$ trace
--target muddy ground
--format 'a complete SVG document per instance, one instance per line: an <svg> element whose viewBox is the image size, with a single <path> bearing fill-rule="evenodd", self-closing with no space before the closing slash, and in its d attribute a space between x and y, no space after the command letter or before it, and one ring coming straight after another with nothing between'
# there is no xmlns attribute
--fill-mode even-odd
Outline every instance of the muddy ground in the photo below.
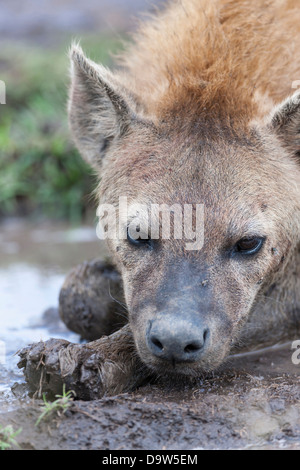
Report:
<svg viewBox="0 0 300 470"><path fill-rule="evenodd" d="M300 407L299 366L292 365L290 343L283 347L254 354L247 357L233 358L222 373L206 379L199 380L199 384L193 386L158 383L142 387L133 393L104 398L90 402L75 401L65 415L60 417L54 415L37 426L34 425L41 412L40 400L21 399L13 410L0 414L0 424L12 424L15 429L21 427L22 431L17 438L21 449L88 449L129 450L138 449L155 450L228 449L300 449Z"/></svg>

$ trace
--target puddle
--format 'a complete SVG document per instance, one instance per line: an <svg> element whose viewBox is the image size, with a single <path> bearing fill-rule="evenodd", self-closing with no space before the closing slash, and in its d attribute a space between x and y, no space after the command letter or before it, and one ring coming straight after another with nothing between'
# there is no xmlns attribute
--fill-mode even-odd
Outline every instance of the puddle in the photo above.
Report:
<svg viewBox="0 0 300 470"><path fill-rule="evenodd" d="M51 226L47 223L37 227L26 223L20 220L8 220L0 226L0 412L6 410L8 403L12 404L14 398L10 391L10 387L14 382L23 381L23 374L16 366L18 359L14 354L21 348L33 342L55 338L63 338L73 342L79 342L79 337L66 329L62 322L58 318L58 313L54 311L52 316L55 320L49 321L49 316L43 320L44 311L52 307L57 307L59 291L67 272L75 265L87 259L92 259L105 254L96 235L94 227L70 228L64 225Z"/></svg>

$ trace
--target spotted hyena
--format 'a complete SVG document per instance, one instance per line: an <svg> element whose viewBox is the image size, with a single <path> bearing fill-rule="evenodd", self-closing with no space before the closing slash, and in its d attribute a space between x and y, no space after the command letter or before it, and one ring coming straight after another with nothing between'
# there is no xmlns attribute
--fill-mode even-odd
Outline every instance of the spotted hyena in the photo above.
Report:
<svg viewBox="0 0 300 470"><path fill-rule="evenodd" d="M300 310L300 92L295 89L300 75L300 9L298 0L271 2L260 0L174 0L161 12L142 25L133 43L121 57L118 70L114 72L86 58L79 46L75 45L71 49L72 79L69 106L70 127L76 144L83 157L97 170L100 182L97 192L100 203L114 206L119 230L116 236L107 239L113 262L121 275L129 321L125 336L112 342L115 353L122 341L122 360L129 363L128 374L135 375L132 358L137 356L153 373L195 376L216 369L232 351L262 343L269 344L299 334ZM163 204L167 207L203 206L203 244L190 250L185 237L175 237L172 229L169 237L151 236L149 208ZM130 223L119 208L120 198L142 206L144 210L136 211L134 220L141 233L135 237L128 230ZM196 215L192 213L192 230L197 226ZM171 229L176 226L171 216Z"/></svg>

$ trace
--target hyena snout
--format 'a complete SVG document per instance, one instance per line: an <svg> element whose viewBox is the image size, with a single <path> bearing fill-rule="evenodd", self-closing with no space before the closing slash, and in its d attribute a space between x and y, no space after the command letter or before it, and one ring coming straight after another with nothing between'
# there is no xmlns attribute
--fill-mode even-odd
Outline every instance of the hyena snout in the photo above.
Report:
<svg viewBox="0 0 300 470"><path fill-rule="evenodd" d="M203 354L208 344L210 333L209 328L203 324L199 319L192 319L186 320L177 318L172 315L164 314L149 322L149 327L146 333L146 341L148 348L153 355L159 358L173 363L192 362L198 361Z"/></svg>

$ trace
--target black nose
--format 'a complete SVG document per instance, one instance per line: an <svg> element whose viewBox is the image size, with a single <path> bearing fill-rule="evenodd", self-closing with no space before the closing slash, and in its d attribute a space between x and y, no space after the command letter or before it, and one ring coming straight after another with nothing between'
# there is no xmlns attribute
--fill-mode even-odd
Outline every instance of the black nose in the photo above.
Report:
<svg viewBox="0 0 300 470"><path fill-rule="evenodd" d="M146 339L148 347L152 354L159 358L167 360L171 362L193 362L198 360L202 354L209 337L209 329L201 324L201 322L196 322L175 318L171 315L166 314L152 321L146 335Z"/></svg>

